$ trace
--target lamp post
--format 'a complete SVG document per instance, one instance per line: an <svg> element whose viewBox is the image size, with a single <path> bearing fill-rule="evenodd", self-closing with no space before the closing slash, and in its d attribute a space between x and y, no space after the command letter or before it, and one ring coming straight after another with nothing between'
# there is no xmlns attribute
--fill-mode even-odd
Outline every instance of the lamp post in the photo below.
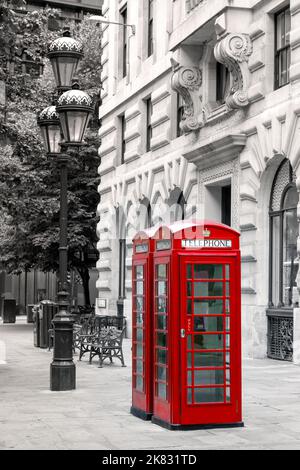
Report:
<svg viewBox="0 0 300 470"><path fill-rule="evenodd" d="M131 28L132 32L132 36L136 34L136 26L132 24L129 24L111 21L106 18L106 17L99 15L92 15L88 18L90 21L94 21L97 23L112 24L121 26L127 28L127 27Z"/></svg>
<svg viewBox="0 0 300 470"><path fill-rule="evenodd" d="M67 152L69 147L78 147L82 145L83 137L93 110L92 101L88 94L80 90L76 82L71 90L71 83L79 61L82 56L82 45L77 41L71 38L68 32L62 37L56 40L50 45L48 56L52 64L58 91L61 95L58 100L57 106L49 106L39 114L38 120L47 154L57 165L60 170L60 231L59 254L59 285L58 300L59 310L53 319L54 335L53 360L50 367L50 390L55 391L61 391L72 390L76 388L76 371L73 359L73 318L69 311L69 295L67 285L68 243L67 236L68 212L67 189L67 176L69 156Z"/></svg>

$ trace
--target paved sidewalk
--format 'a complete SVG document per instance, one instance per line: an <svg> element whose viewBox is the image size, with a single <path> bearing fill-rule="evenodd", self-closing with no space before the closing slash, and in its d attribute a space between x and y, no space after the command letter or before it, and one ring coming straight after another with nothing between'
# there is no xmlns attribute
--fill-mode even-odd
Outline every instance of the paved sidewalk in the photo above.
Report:
<svg viewBox="0 0 300 470"><path fill-rule="evenodd" d="M244 416L246 428L176 432L168 431L150 423L142 421L130 415L131 391L130 342L126 339L125 344L127 368L121 368L118 362L111 366L107 364L103 369L99 369L96 363L88 366L87 359L79 364L75 355L77 370L77 390L70 392L49 392L49 366L52 354L47 351L33 348L32 324L18 323L14 325L0 325L0 340L5 342L7 350L7 364L0 365L0 449L148 449L168 449L172 450L203 449L300 449L300 368L291 364L265 360L246 360L244 366Z"/></svg>

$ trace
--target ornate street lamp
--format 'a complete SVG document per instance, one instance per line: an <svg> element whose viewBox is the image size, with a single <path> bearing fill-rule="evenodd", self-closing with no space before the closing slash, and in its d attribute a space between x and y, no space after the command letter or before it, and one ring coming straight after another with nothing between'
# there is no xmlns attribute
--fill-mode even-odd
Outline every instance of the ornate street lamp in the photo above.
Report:
<svg viewBox="0 0 300 470"><path fill-rule="evenodd" d="M83 56L83 47L81 43L73 38L70 37L70 33L67 29L63 34L63 37L55 40L50 44L48 51L48 57L51 63L58 90L61 92L70 89L72 84L72 79L76 71L79 61Z"/></svg>
<svg viewBox="0 0 300 470"><path fill-rule="evenodd" d="M50 367L50 387L52 391L61 391L72 390L76 388L76 371L73 359L73 318L69 311L69 296L67 284L68 250L67 223L68 211L67 188L67 173L69 157L67 151L69 146L82 146L83 137L93 110L92 101L88 94L78 89L78 84L74 83L74 88L70 89L79 60L82 56L82 45L65 33L64 37L56 40L50 45L48 56L51 60L59 94L66 90L58 100L57 106L51 106L43 110L39 115L37 120L40 127L46 150L49 157L53 157L60 170L60 231L59 254L59 285L58 300L59 310L53 319L54 335L53 360ZM63 133L64 141L60 140Z"/></svg>

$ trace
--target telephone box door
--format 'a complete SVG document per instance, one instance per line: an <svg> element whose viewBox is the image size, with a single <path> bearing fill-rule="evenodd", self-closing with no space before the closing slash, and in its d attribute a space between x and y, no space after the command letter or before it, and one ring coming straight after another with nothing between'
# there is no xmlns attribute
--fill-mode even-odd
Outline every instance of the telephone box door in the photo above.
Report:
<svg viewBox="0 0 300 470"><path fill-rule="evenodd" d="M223 257L198 255L181 257L180 263L181 287L181 330L180 334L181 366L181 424L233 424L241 421L241 336L240 309L240 269L239 256L235 254Z"/></svg>

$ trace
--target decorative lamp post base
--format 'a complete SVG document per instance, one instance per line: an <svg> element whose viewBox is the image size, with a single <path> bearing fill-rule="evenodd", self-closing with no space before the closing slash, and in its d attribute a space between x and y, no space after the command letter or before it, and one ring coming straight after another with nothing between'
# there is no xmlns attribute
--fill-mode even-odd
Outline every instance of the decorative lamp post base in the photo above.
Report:
<svg viewBox="0 0 300 470"><path fill-rule="evenodd" d="M63 391L74 390L76 387L76 369L73 360L73 325L74 321L71 315L66 311L61 311L53 318L54 332L54 349L53 361L50 367L50 387L51 391Z"/></svg>
<svg viewBox="0 0 300 470"><path fill-rule="evenodd" d="M68 391L76 389L76 371L75 364L63 363L58 363L52 362L50 366L50 373L51 391Z"/></svg>

